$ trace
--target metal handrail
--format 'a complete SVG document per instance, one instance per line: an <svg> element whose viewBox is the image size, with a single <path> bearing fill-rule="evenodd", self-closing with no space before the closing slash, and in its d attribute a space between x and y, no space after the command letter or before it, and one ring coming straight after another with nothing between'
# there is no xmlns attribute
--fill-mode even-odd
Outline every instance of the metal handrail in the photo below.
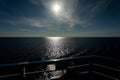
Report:
<svg viewBox="0 0 120 80"><path fill-rule="evenodd" d="M12 77L16 76L20 76L22 74L12 74L8 75L4 75L0 76L0 78Z"/></svg>
<svg viewBox="0 0 120 80"><path fill-rule="evenodd" d="M107 57L94 55L94 57L99 58L100 58L113 61L118 62L120 62L120 59L118 59Z"/></svg>
<svg viewBox="0 0 120 80"><path fill-rule="evenodd" d="M113 68L108 66L104 66L99 64L93 63L94 66L98 66L101 67L112 70L117 71L119 71L120 73L120 69Z"/></svg>
<svg viewBox="0 0 120 80"><path fill-rule="evenodd" d="M116 80L120 80L118 78L112 77L104 74L96 71L91 71L94 73L101 75L110 79Z"/></svg>
<svg viewBox="0 0 120 80"><path fill-rule="evenodd" d="M58 59L44 60L37 61L29 62L22 62L18 63L6 64L0 64L0 67L9 66L15 66L19 65L17 66L21 65L34 64L45 63L56 62L60 61L73 60L77 59L90 58L92 57L97 58L101 58L109 60L114 61L120 62L120 60L112 58L105 57L103 56L90 55L88 56L83 56L71 58L66 58Z"/></svg>
<svg viewBox="0 0 120 80"><path fill-rule="evenodd" d="M33 64L31 65L38 64L47 63L45 64L55 63L56 64L58 62L62 62L71 60L71 62L74 60L84 59L87 58L91 58L90 62L89 60L90 63L86 64L88 63L81 65L76 65L68 66L68 69L73 68L81 67L88 66L92 66L90 65L94 66L98 66L102 68L111 69L109 70L119 71L120 73L120 70L112 67L102 65L94 63L95 62L91 60L93 59L94 60L93 58L97 58L98 59L99 58L108 60L118 62L120 62L120 60L115 59L101 56L92 55L90 56L85 56L70 58L66 58L58 59L44 60L38 61L28 62L24 62L9 64L0 64L0 67L6 67L15 66L19 66L23 65L23 73L21 74L16 74L6 75L0 76L0 78L8 77L17 76L23 75L24 77L26 75L39 73L44 72L44 71L40 71L26 72L25 69L25 65L27 65L31 64L29 65ZM119 79L106 75L95 71L91 71L97 74L102 75L115 80L119 80ZM57 70L45 70L46 72L50 72L55 71ZM90 72L89 70L88 72Z"/></svg>
<svg viewBox="0 0 120 80"><path fill-rule="evenodd" d="M90 56L84 56L73 58L67 58L59 59L45 60L40 61L28 62L23 62L11 64L1 64L0 67L9 67L18 66L22 66L22 73L16 74L6 75L0 76L0 78L8 77L15 76L21 76L19 75L25 76L30 74L34 74L43 72L45 71L36 71L30 72L26 72L26 70L25 66L30 64L34 65L35 64L39 64L46 63L46 65L52 63L56 64L56 63L60 64L57 62L63 62L69 60L67 61L71 60L71 62L74 60L81 59L90 58L94 56L92 55ZM85 66L89 66L89 64L84 64L84 65L70 66L69 65L68 69L78 67ZM45 72L49 72L56 71L58 70L48 70Z"/></svg>
<svg viewBox="0 0 120 80"><path fill-rule="evenodd" d="M23 71L24 69L23 73L24 75L22 76L33 74L41 73L45 72L49 72L58 71L56 70L47 70L37 71L29 72L25 72L24 68ZM21 76L23 74L18 73L20 74L13 74L0 76L0 78L11 77L17 76ZM82 65L81 65L70 67L67 68L69 69L77 67L88 66L90 65L88 64L84 64Z"/></svg>
<svg viewBox="0 0 120 80"><path fill-rule="evenodd" d="M18 63L6 64L0 64L0 67L2 67L9 66L7 67L11 66L15 66L24 65L33 64L46 63L52 63L57 62L70 60L83 59L88 58L95 57L95 55L92 55L88 56L84 56L71 58L64 58L58 59L44 60L37 61L29 62L22 62Z"/></svg>
<svg viewBox="0 0 120 80"><path fill-rule="evenodd" d="M84 65L79 65L68 67L69 68L75 68L80 67L89 66L91 64L82 64Z"/></svg>

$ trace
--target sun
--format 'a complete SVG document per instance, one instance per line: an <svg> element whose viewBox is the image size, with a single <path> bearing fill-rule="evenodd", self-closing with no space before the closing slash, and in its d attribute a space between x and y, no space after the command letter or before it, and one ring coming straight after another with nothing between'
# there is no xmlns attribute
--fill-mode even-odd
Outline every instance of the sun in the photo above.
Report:
<svg viewBox="0 0 120 80"><path fill-rule="evenodd" d="M61 10L61 6L57 3L55 3L54 5L53 3L52 9L55 14L58 15Z"/></svg>

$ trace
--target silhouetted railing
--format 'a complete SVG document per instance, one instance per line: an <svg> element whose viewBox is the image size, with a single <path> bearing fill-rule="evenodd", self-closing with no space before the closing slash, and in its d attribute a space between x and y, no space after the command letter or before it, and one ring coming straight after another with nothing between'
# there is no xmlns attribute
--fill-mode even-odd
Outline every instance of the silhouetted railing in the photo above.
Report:
<svg viewBox="0 0 120 80"><path fill-rule="evenodd" d="M28 62L24 62L12 64L1 64L0 67L0 79L11 77L19 77L23 76L21 77L26 77L30 75L35 75L42 72L47 71L45 72L52 72L60 70L63 71L61 70L66 70L73 69L78 71L80 75L87 75L89 79L90 80L100 80L104 79L115 80L120 80L120 60L118 60L110 58L99 56L92 55L90 56L84 56L73 58L66 58L60 59L46 60L40 61ZM44 67L48 65L52 65L55 67L52 69L48 70L44 69L46 68ZM54 75L52 79L54 79L55 76Z"/></svg>

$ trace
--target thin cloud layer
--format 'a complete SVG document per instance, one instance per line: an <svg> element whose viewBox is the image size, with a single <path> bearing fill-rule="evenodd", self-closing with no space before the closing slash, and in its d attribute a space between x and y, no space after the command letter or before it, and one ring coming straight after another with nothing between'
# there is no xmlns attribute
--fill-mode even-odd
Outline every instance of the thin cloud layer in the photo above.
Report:
<svg viewBox="0 0 120 80"><path fill-rule="evenodd" d="M56 27L57 26L56 30L57 29L62 29L62 27L66 27L66 30L70 31L71 30L77 25L79 25L81 27L86 27L92 24L90 20L92 19L98 14L102 11L110 4L111 0L99 0L92 2L87 2L87 0L83 1L84 0L73 0L75 1L71 0L29 0L29 2L35 6L40 7L40 3L42 2L42 4L45 8L47 10L46 12L47 16L41 17L37 16L33 17L27 17L25 16L21 17L17 17L17 18L12 20L12 19L3 20L2 22L4 22L12 25L23 26L27 26L39 28L48 28L53 27L52 29ZM54 16L54 15L51 11L50 7L55 4L53 3L56 2L57 2L61 4L62 8L63 8L61 12L58 16ZM32 14L35 15L35 13Z"/></svg>
<svg viewBox="0 0 120 80"><path fill-rule="evenodd" d="M74 25L79 25L80 27L84 27L88 26L92 24L90 21L92 19L98 14L103 11L106 9L104 8L108 8L106 7L110 4L111 0L98 0L94 2L87 3L87 0L85 0L84 4L83 1L84 0L73 0L75 1L71 0L47 0L47 4L45 0L30 0L31 3L39 7L39 3L42 2L44 6L48 8L49 11L51 5L54 5L54 1L55 1L61 4L62 4L63 11L57 16L59 23L59 24L63 25L64 24L68 25L66 26L68 30L70 30L76 26Z"/></svg>

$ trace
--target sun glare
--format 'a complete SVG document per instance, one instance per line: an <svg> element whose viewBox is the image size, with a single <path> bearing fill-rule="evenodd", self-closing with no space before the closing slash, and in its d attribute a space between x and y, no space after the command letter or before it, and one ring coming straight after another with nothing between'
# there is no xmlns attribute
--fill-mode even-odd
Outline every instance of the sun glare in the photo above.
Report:
<svg viewBox="0 0 120 80"><path fill-rule="evenodd" d="M65 38L63 37L46 37L53 40L59 40Z"/></svg>
<svg viewBox="0 0 120 80"><path fill-rule="evenodd" d="M55 4L53 4L52 9L55 14L58 14L60 12L61 8L61 6L57 3Z"/></svg>

